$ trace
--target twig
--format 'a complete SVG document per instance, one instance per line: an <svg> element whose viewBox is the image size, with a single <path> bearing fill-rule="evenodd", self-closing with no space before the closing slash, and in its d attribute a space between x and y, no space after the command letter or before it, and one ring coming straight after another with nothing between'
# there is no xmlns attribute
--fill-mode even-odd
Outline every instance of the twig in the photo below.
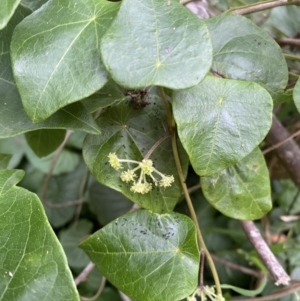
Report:
<svg viewBox="0 0 300 301"><path fill-rule="evenodd" d="M102 280L99 288L96 294L92 297L86 297L80 296L80 299L83 301L95 301L101 294L105 286L106 282L106 278L103 276L102 275Z"/></svg>
<svg viewBox="0 0 300 301"><path fill-rule="evenodd" d="M300 149L296 142L291 139L279 147L275 151L277 156L294 182L299 189L300 187ZM290 133L283 127L277 118L273 114L273 121L272 126L266 138L267 142L274 145L290 137Z"/></svg>
<svg viewBox="0 0 300 301"><path fill-rule="evenodd" d="M287 138L277 143L276 144L269 147L262 151L263 154L266 154L276 149L287 142L296 137L300 135L300 130L298 130Z"/></svg>
<svg viewBox="0 0 300 301"><path fill-rule="evenodd" d="M200 256L200 278L199 276L200 280L200 288L203 288L204 284L204 273L205 257L205 252L203 251L201 251Z"/></svg>
<svg viewBox="0 0 300 301"><path fill-rule="evenodd" d="M77 286L82 282L86 281L87 277L91 271L92 271L95 266L95 264L91 262L89 262L89 263L83 270L75 279L74 281L76 286Z"/></svg>
<svg viewBox="0 0 300 301"><path fill-rule="evenodd" d="M300 39L292 38L283 38L279 39L276 39L276 42L279 44L289 45L300 46Z"/></svg>
<svg viewBox="0 0 300 301"><path fill-rule="evenodd" d="M270 294L266 296L253 298L241 299L234 299L237 301L261 301L276 300L281 297L287 296L300 290L300 284L299 282L287 287L286 287L274 293Z"/></svg>
<svg viewBox="0 0 300 301"><path fill-rule="evenodd" d="M237 14L244 15L245 15L261 11L277 7L282 6L294 5L299 6L300 4L300 0L278 0L276 1L268 1L255 4L249 5L242 7L233 8L228 10L227 12L233 12Z"/></svg>
<svg viewBox="0 0 300 301"><path fill-rule="evenodd" d="M189 188L188 189L189 194L190 194L200 189L201 188L200 184L196 184L198 185L195 185Z"/></svg>
<svg viewBox="0 0 300 301"><path fill-rule="evenodd" d="M145 160L148 159L149 159L149 158L156 148L168 138L172 136L169 134L168 134L164 136L159 139L150 149L147 153L144 158Z"/></svg>
<svg viewBox="0 0 300 301"><path fill-rule="evenodd" d="M242 266L236 264L228 261L224 259L212 254L211 256L215 261L220 263L224 265L229 267L229 268L237 270L245 274L247 274L253 276L257 278L259 278L264 274L260 271L259 271Z"/></svg>
<svg viewBox="0 0 300 301"><path fill-rule="evenodd" d="M63 150L69 138L72 133L72 131L67 131L63 142L62 143L58 148L56 151L54 158L53 158L48 172L44 181L44 182L41 193L41 200L43 204L46 204L46 199L45 201L48 186L54 169L59 158L61 153Z"/></svg>
<svg viewBox="0 0 300 301"><path fill-rule="evenodd" d="M290 278L279 263L274 255L271 251L261 235L261 234L252 221L240 221L241 225L252 244L266 266L270 273L275 279L275 285L289 285Z"/></svg>
<svg viewBox="0 0 300 301"><path fill-rule="evenodd" d="M120 290L118 291L120 296L123 301L133 301L131 299L122 292Z"/></svg>
<svg viewBox="0 0 300 301"><path fill-rule="evenodd" d="M291 54L283 53L283 54L286 59L296 61L300 61L300 56L293 55Z"/></svg>

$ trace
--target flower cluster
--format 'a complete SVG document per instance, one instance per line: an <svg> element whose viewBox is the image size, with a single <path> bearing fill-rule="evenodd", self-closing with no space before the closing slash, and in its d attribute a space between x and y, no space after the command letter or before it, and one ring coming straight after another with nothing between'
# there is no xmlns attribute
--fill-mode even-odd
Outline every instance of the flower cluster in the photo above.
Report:
<svg viewBox="0 0 300 301"><path fill-rule="evenodd" d="M215 291L214 287L210 287L206 285L207 286L202 286L197 288L196 290L192 295L192 296L187 297L187 301L197 301L196 297L195 297L196 295L200 297L201 299L201 301L208 301L206 300L215 301L225 301L225 300L222 295L217 295Z"/></svg>
<svg viewBox="0 0 300 301"><path fill-rule="evenodd" d="M149 159L145 159L141 161L137 161L124 159L119 159L115 153L110 153L108 156L110 165L115 169L118 170L123 168L122 163L133 163L138 165L133 169L128 169L127 171L123 171L120 176L121 180L126 183L133 182L133 183L130 189L133 192L138 193L145 194L152 190L152 183L148 183L146 176L152 179L153 183L162 187L169 187L174 181L174 177L172 176L165 175L160 172L153 167L153 162ZM139 178L136 172L140 170L140 174ZM154 174L158 175L160 179L158 180L154 175ZM136 181L137 176L138 180Z"/></svg>

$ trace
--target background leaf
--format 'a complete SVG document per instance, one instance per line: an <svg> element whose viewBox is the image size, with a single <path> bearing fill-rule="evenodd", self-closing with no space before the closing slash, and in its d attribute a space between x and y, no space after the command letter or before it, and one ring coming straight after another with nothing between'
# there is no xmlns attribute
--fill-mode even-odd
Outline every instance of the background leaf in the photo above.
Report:
<svg viewBox="0 0 300 301"><path fill-rule="evenodd" d="M173 110L175 119L178 127L178 133L181 141L189 156L192 165L197 174L204 176L213 175L228 167L233 165L238 162L246 156L263 140L270 128L272 119L272 99L268 93L260 86L254 83L250 82L222 79L208 76L198 85L189 89L174 92Z"/></svg>
<svg viewBox="0 0 300 301"><path fill-rule="evenodd" d="M107 81L107 73L99 58L99 40L105 32L119 8L119 4L101 0L96 2L89 0L70 1L50 0L40 9L26 18L16 27L11 46L14 74L26 113L34 123L43 121L59 109L92 94L101 88Z"/></svg>
<svg viewBox="0 0 300 301"><path fill-rule="evenodd" d="M87 135L83 147L83 153L84 159L90 171L99 182L109 187L121 192L132 201L140 205L144 208L160 213L172 211L182 192L180 183L178 177L172 150L170 137L158 146L152 154L150 158L154 163L155 167L161 172L168 175L174 175L175 181L171 187L165 188L153 185L153 189L149 192L143 195L130 191L130 184L122 182L120 178L120 172L113 169L108 162L108 154L115 151L120 158L141 161L155 143L168 134L165 109L160 98L150 94L148 100L149 104L144 109L135 109L132 102L123 102L117 106L112 107L106 110L97 120L98 125L102 129L103 134L99 136L91 135ZM185 153L182 153L182 161L185 173L187 169L187 158ZM124 170L133 168L135 165L124 163Z"/></svg>
<svg viewBox="0 0 300 301"><path fill-rule="evenodd" d="M42 205L36 195L24 189L15 186L24 175L24 171L6 170L0 172L0 271L1 275L0 290L0 299L4 301L19 300L25 301L40 300L44 300L46 295L49 300L60 300L79 301L79 297L62 248L49 224L44 212Z"/></svg>
<svg viewBox="0 0 300 301"><path fill-rule="evenodd" d="M7 167L7 169L11 169L16 167L20 162L24 154L24 148L25 148L23 140L19 137L13 137L15 138L0 139L0 153L5 154L11 155L11 158Z"/></svg>
<svg viewBox="0 0 300 301"><path fill-rule="evenodd" d="M1 6L0 15L0 30L4 28L7 24L10 19L14 13L15 9L16 9L20 2L20 0L0 0L0 8Z"/></svg>
<svg viewBox="0 0 300 301"><path fill-rule="evenodd" d="M288 72L287 65L280 48L276 42L266 33L247 18L234 14L223 14L223 15L208 19L206 21L212 40L214 52L213 57L213 69L227 78L253 81L263 86L271 93L284 89L288 80Z"/></svg>
<svg viewBox="0 0 300 301"><path fill-rule="evenodd" d="M49 0L21 0L22 5L32 10L33 11L39 8Z"/></svg>
<svg viewBox="0 0 300 301"><path fill-rule="evenodd" d="M160 215L144 210L141 210L127 214L104 227L79 245L87 253L96 266L105 277L127 295L138 301L174 301L186 297L193 292L197 285L198 277L199 255L196 238L196 230L192 220L186 216L174 213Z"/></svg>
<svg viewBox="0 0 300 301"><path fill-rule="evenodd" d="M211 66L212 48L206 25L176 0L162 3L161 0L123 0L120 10L115 20L103 38L101 45L101 53L105 66L116 82L122 86L133 88L141 88L153 85L158 85L176 89L190 87L200 82L206 74Z"/></svg>
<svg viewBox="0 0 300 301"><path fill-rule="evenodd" d="M90 186L88 192L88 203L92 212L96 215L97 219L101 225L105 225L112 221L118 217L126 213L131 209L133 205L131 201L129 200L121 193L98 183L98 182L94 181Z"/></svg>
<svg viewBox="0 0 300 301"><path fill-rule="evenodd" d="M300 78L299 78L294 88L293 93L294 102L300 114Z"/></svg>
<svg viewBox="0 0 300 301"><path fill-rule="evenodd" d="M67 203L79 200L79 192L81 188L82 183L85 177L85 173L87 172L86 167L82 161L78 164L77 164L75 169L71 172L57 176L52 176L49 182L48 188L45 196L45 200L47 203L45 209L49 221L54 228L60 227L64 225L72 219L76 211L76 204L70 205L65 204Z"/></svg>
<svg viewBox="0 0 300 301"><path fill-rule="evenodd" d="M10 161L12 157L12 155L8 154L1 154L0 152L0 169L5 169L7 168Z"/></svg>
<svg viewBox="0 0 300 301"><path fill-rule="evenodd" d="M63 141L65 137L66 132L67 131L63 130L42 129L40 130L32 131L25 134L25 137L27 142L30 147L38 157L44 157L50 154L58 148L59 146Z"/></svg>
<svg viewBox="0 0 300 301"><path fill-rule="evenodd" d="M80 161L80 156L77 154L68 150L64 149L61 153L56 164L52 173L54 175L59 175L63 173L67 173L72 172L79 163ZM35 154L28 145L25 145L25 153L27 158L31 164L39 170L46 174L49 170L54 157L56 153L55 152L45 157L41 158L35 155Z"/></svg>
<svg viewBox="0 0 300 301"><path fill-rule="evenodd" d="M263 217L272 207L270 183L268 170L263 155L259 149L256 149L240 162L216 175L209 177L201 177L201 186L205 197L213 206L224 214L232 218L243 220L254 220Z"/></svg>
<svg viewBox="0 0 300 301"><path fill-rule="evenodd" d="M72 268L85 268L90 261L87 255L82 249L78 248L78 244L89 234L90 234L94 224L90 221L81 219L75 225L71 225L69 228L61 230L59 234L59 239L61 243L67 257L69 266Z"/></svg>
<svg viewBox="0 0 300 301"><path fill-rule="evenodd" d="M300 15L300 8L295 6L284 6L280 7L276 7L271 10L270 15L266 23L266 25L270 25L285 35L289 37L293 37L297 35L297 34L300 30L300 21L299 23Z"/></svg>

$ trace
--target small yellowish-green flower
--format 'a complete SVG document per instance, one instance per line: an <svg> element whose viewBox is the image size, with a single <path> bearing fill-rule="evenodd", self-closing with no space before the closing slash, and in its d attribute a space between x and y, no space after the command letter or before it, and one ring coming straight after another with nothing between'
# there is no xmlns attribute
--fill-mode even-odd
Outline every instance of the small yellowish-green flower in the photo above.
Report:
<svg viewBox="0 0 300 301"><path fill-rule="evenodd" d="M197 288L193 294L189 297L188 296L187 301L192 301L196 300L195 295L199 296L201 301L208 301L206 300L215 301L225 301L225 300L222 295L220 295L216 294L215 289L214 287L210 287L206 285L207 286L202 286Z"/></svg>
<svg viewBox="0 0 300 301"><path fill-rule="evenodd" d="M151 175L153 172L154 171L153 164L152 160L148 159L146 160L141 160L143 161L139 164L142 171L147 175Z"/></svg>
<svg viewBox="0 0 300 301"><path fill-rule="evenodd" d="M122 165L120 163L119 159L115 153L109 153L108 158L109 158L109 162L112 167L117 170L122 169Z"/></svg>
<svg viewBox="0 0 300 301"><path fill-rule="evenodd" d="M159 183L159 185L166 188L167 187L171 186L171 185L174 181L174 177L172 176L163 176Z"/></svg>
<svg viewBox="0 0 300 301"><path fill-rule="evenodd" d="M172 176L165 175L160 172L153 167L153 161L149 159L145 159L141 161L137 161L125 159L119 159L115 153L110 153L108 156L110 165L117 170L123 168L121 164L124 162L138 165L136 167L122 172L120 176L121 180L126 183L133 182L133 183L130 189L132 192L137 193L145 194L152 190L152 183L148 183L146 176L152 179L155 184L165 188L170 186L174 181L174 177ZM134 181L137 176L137 171L140 170L140 173L138 181ZM157 174L159 176L158 180L153 174Z"/></svg>
<svg viewBox="0 0 300 301"><path fill-rule="evenodd" d="M135 170L128 170L123 172L122 172L120 176L120 177L122 181L127 183L133 181L134 181L134 179L136 176L135 172L133 171Z"/></svg>
<svg viewBox="0 0 300 301"><path fill-rule="evenodd" d="M152 190L152 184L147 182L141 183L143 182L136 182L138 183L134 183L131 187L130 190L133 192L144 194L145 194Z"/></svg>

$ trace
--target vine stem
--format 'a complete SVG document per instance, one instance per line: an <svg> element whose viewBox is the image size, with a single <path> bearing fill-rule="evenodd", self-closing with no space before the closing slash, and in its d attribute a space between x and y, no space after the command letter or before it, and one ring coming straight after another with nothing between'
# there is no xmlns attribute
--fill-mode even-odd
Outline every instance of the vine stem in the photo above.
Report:
<svg viewBox="0 0 300 301"><path fill-rule="evenodd" d="M244 15L245 15L265 10L281 6L285 6L292 5L300 6L300 0L279 0L275 1L268 1L257 3L235 8L232 8L226 11L229 12L233 12L237 14Z"/></svg>
<svg viewBox="0 0 300 301"><path fill-rule="evenodd" d="M300 56L293 55L285 53L283 53L283 54L286 59L296 61L300 61Z"/></svg>
<svg viewBox="0 0 300 301"><path fill-rule="evenodd" d="M206 246L201 232L196 214L189 194L187 186L185 182L184 176L181 164L177 146L175 126L175 122L172 114L170 105L166 98L163 88L159 86L160 95L165 106L166 107L168 123L171 136L172 144L172 148L176 166L178 174L185 198L188 206L191 217L196 226L197 232L197 236L200 249L204 251L209 265L213 276L216 287L217 294L221 296L222 292L220 283L218 275L212 258Z"/></svg>

